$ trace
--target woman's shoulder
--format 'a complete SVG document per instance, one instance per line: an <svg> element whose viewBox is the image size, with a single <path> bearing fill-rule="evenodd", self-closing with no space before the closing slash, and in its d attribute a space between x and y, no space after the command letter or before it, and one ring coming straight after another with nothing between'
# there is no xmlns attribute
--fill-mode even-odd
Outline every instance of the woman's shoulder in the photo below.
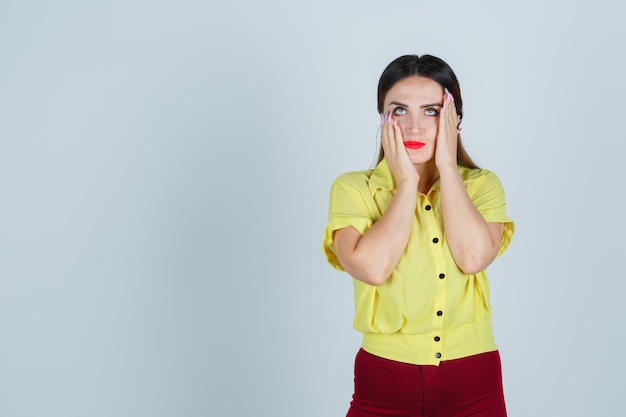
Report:
<svg viewBox="0 0 626 417"><path fill-rule="evenodd" d="M497 175L492 171L482 168L471 168L459 166L459 171L462 177L465 182L476 181L482 181L486 179L491 178L497 179Z"/></svg>
<svg viewBox="0 0 626 417"><path fill-rule="evenodd" d="M373 172L372 168L367 170L353 171L343 173L335 179L334 184L339 184L354 187L368 187Z"/></svg>
<svg viewBox="0 0 626 417"><path fill-rule="evenodd" d="M499 190L499 192L504 192L502 184L498 176L493 171L482 168L471 168L459 167L460 173L468 191L471 194L485 192L488 190L492 191L495 190Z"/></svg>

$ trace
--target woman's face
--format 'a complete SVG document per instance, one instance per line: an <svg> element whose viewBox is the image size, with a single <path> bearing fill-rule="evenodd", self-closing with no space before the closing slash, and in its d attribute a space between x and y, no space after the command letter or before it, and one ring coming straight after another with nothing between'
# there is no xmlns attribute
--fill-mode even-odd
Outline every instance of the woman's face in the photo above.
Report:
<svg viewBox="0 0 626 417"><path fill-rule="evenodd" d="M387 93L384 102L384 113L391 113L401 130L405 146L412 162L416 164L429 162L434 156L439 123L439 114L442 108L444 92L443 87L438 83L428 78L417 76L410 76L397 81Z"/></svg>

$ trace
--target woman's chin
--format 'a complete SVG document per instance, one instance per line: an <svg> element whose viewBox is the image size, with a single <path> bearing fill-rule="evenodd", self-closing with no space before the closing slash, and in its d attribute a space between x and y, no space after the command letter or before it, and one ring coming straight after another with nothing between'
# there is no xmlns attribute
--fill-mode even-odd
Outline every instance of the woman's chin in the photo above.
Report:
<svg viewBox="0 0 626 417"><path fill-rule="evenodd" d="M411 161L414 165L418 165L425 164L432 161L432 155L427 154L423 153L420 154L412 152L409 151L409 157Z"/></svg>

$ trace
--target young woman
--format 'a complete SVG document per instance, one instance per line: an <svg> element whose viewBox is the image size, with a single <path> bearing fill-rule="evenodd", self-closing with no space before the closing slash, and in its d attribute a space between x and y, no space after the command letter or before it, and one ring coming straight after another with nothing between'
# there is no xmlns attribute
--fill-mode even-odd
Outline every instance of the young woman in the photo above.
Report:
<svg viewBox="0 0 626 417"><path fill-rule="evenodd" d="M363 342L355 360L355 389L347 417L376 416L468 416L497 417L506 416L499 355L492 335L489 289L485 268L508 247L514 232L514 224L507 216L503 189L496 175L475 165L461 144L459 127L463 113L459 83L452 69L441 59L428 55L405 55L391 62L381 75L378 87L378 111L381 116L381 148L378 164L374 169L340 175L333 184L330 197L329 221L324 236L323 247L329 263L337 269L346 271L354 278L355 314L354 327L363 334Z"/></svg>

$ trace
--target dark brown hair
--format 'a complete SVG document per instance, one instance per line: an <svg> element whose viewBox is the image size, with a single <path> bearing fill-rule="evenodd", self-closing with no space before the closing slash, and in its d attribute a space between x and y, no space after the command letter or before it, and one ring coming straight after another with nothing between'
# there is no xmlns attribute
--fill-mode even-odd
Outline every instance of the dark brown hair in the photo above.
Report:
<svg viewBox="0 0 626 417"><path fill-rule="evenodd" d="M453 95L456 111L462 121L463 113L463 108L460 87L457 77L449 65L441 59L431 55L404 55L391 62L382 73L378 85L377 109L379 113L383 115L384 100L387 93L399 80L412 76L420 76L433 80L449 91ZM457 164L469 168L478 168L466 151L462 144L460 134L457 134ZM378 164L384 159L384 151L381 143L378 159Z"/></svg>

